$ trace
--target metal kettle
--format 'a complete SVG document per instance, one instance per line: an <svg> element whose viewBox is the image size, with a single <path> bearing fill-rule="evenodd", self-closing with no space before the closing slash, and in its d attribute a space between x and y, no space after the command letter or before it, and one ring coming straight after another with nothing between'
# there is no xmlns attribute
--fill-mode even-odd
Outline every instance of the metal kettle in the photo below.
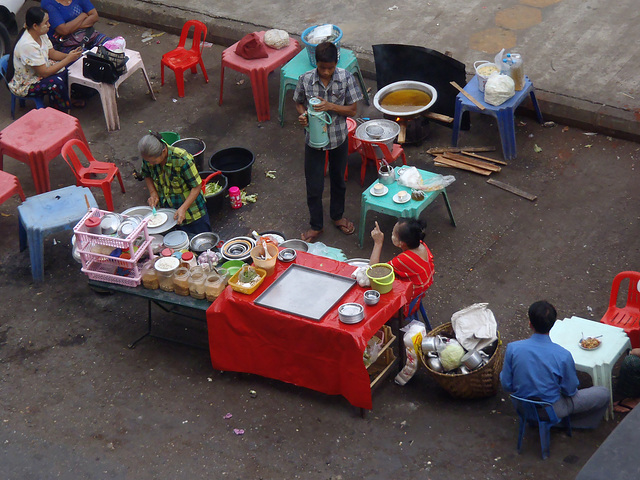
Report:
<svg viewBox="0 0 640 480"><path fill-rule="evenodd" d="M384 159L381 159L380 166L378 173L378 177L379 183L386 185L393 184L396 180L394 168L389 165Z"/></svg>
<svg viewBox="0 0 640 480"><path fill-rule="evenodd" d="M327 126L332 123L332 117L328 112L320 111L316 111L314 107L321 103L321 99L314 97L309 100L309 106L306 113L307 113L308 124L305 128L309 133L309 145L313 148L320 148L325 146L329 143L329 139L327 130Z"/></svg>

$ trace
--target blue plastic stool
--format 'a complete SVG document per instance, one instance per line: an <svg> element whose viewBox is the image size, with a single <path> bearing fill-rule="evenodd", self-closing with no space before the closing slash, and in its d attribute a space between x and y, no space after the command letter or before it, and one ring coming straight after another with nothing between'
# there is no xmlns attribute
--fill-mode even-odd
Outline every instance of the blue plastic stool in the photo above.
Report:
<svg viewBox="0 0 640 480"><path fill-rule="evenodd" d="M88 211L86 197L92 207L99 208L97 203L89 188L73 186L63 188L27 198L25 202L18 206L20 251L24 251L28 245L30 255L32 275L34 282L42 282L44 278L44 240L47 235L60 231L71 230Z"/></svg>
<svg viewBox="0 0 640 480"><path fill-rule="evenodd" d="M527 423L538 425L542 452L542 459L546 459L550 454L550 428L562 422L567 430L568 436L572 436L571 422L568 416L562 419L558 418L551 404L547 402L531 400L518 397L514 395L510 395L515 408L520 420L517 448L518 452L521 452L522 443Z"/></svg>
<svg viewBox="0 0 640 480"><path fill-rule="evenodd" d="M424 298L425 294L422 294L414 299L410 302L408 310L410 313L407 318L407 322L414 320L419 320L418 316L419 312L422 316L423 322L428 330L426 331L431 331L432 329L431 325L421 300ZM419 303L419 308L416 308L416 303Z"/></svg>
<svg viewBox="0 0 640 480"><path fill-rule="evenodd" d="M478 77L474 76L463 89L486 108L482 110L461 93L457 94L452 137L452 146L457 146L462 116L465 111L477 112L496 117L500 134L504 159L509 160L517 157L515 129L515 110L529 95L531 99L538 120L542 125L543 119L535 94L533 85L529 78L525 76L525 87L520 91L516 91L513 97L499 106L490 105L484 101L484 92L480 92L478 88Z"/></svg>
<svg viewBox="0 0 640 480"><path fill-rule="evenodd" d="M25 108L25 100L34 100L36 105L36 109L45 108L43 96L33 96L19 97L15 95L10 91L11 99L11 113L12 119L15 119L15 103L18 98L20 107ZM0 60L0 76L2 76L5 82L8 86L5 75L8 65L9 55L4 55Z"/></svg>
<svg viewBox="0 0 640 480"><path fill-rule="evenodd" d="M284 106L286 91L295 89L301 75L315 68L310 62L306 49L304 49L285 65L281 69L280 78L279 106L278 110L281 126L284 124ZM337 67L344 69L355 75L359 82L366 104L370 104L366 86L363 79L357 58L352 51L341 47Z"/></svg>

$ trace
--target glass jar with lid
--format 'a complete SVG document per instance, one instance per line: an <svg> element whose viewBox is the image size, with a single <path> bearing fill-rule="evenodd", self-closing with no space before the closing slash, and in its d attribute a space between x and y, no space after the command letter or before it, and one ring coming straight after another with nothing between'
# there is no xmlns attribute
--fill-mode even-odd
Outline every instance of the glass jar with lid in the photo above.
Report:
<svg viewBox="0 0 640 480"><path fill-rule="evenodd" d="M173 281L173 275L179 265L179 261L176 257L162 257L155 261L154 268L155 268L160 289L171 292L174 290Z"/></svg>
<svg viewBox="0 0 640 480"><path fill-rule="evenodd" d="M208 301L213 301L221 294L224 289L226 285L226 279L218 274L216 273L212 273L206 278L205 285L205 291L206 297Z"/></svg>
<svg viewBox="0 0 640 480"><path fill-rule="evenodd" d="M205 299L205 285L206 275L203 268L199 266L195 266L190 269L189 282L189 292L192 297L198 299Z"/></svg>
<svg viewBox="0 0 640 480"><path fill-rule="evenodd" d="M156 259L155 257L143 265L142 272L142 283L144 288L151 289L158 289L159 287L158 275L154 267L154 263Z"/></svg>

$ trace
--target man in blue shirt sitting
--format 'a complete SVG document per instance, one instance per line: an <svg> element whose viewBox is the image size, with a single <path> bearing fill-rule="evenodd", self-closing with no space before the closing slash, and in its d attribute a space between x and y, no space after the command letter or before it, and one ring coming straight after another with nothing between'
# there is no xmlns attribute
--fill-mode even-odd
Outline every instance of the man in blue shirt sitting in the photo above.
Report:
<svg viewBox="0 0 640 480"><path fill-rule="evenodd" d="M606 387L596 386L580 390L574 361L569 351L551 341L549 333L557 318L556 309L547 301L538 301L531 305L528 312L533 335L528 339L510 343L507 347L503 368L500 377L501 382L505 390L519 397L551 403L558 418L570 417L573 428L596 428L606 412L610 399L610 393Z"/></svg>

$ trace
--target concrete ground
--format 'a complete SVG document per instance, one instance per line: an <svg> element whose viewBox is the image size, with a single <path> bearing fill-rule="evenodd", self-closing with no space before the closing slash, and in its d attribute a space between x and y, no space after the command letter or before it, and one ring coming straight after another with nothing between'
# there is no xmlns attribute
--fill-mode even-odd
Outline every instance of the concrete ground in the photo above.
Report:
<svg viewBox="0 0 640 480"><path fill-rule="evenodd" d="M261 478L268 479L433 478L495 479L506 478L572 479L622 417L618 416L593 431L575 431L572 439L553 431L551 458L541 462L537 433L529 429L521 456L516 451L517 420L505 394L477 401L454 401L422 370L403 388L388 380L373 396L373 410L364 420L345 400L252 375L212 371L207 351L147 338L133 351L125 346L145 330L146 306L143 300L95 294L71 257L69 232L48 237L45 244L45 283L32 284L28 252L18 252L16 196L0 206L0 283L3 307L0 316L0 460L5 478ZM638 214L630 207L638 202L637 144L561 125L545 129L529 116L517 116L518 157L494 177L539 196L533 203L486 184L483 176L435 167L425 149L450 143L451 130L432 124L431 137L420 146L406 146L408 164L457 177L448 191L458 226L452 228L442 201L437 199L422 215L430 223L426 241L435 255L436 279L424 303L434 326L447 322L455 311L476 302L489 302L505 343L528 336L526 313L529 303L544 297L555 304L561 318L575 315L598 320L606 309L612 279L619 270L636 270ZM220 46L204 49L210 83L205 85L202 74L186 75L186 97L178 98L172 72L160 87L159 57L178 43L175 35L165 34L146 44L141 41L144 28L103 18L99 29L126 37L129 47L140 51L157 93L156 103L147 94L141 74L136 74L119 89L120 131L107 133L97 96L83 110L75 110L97 159L107 158L120 166L128 193L112 188L117 212L146 202L145 188L130 175L140 166L135 143L150 128L205 140L207 157L221 148L238 145L251 149L257 156L249 192L258 194L258 202L236 211L226 207L212 217L213 229L225 238L262 230L277 230L294 239L307 225L302 166L303 138L292 105L288 103L284 129L274 120L257 124L247 76L227 71L224 104L218 107ZM499 145L498 129L490 117L474 115L471 130L461 134L461 145ZM372 243L368 237L362 250L356 238L328 228L320 240L343 250L348 257L368 257ZM346 215L357 222L360 207L359 156L350 157ZM176 323L161 315L168 333L207 343L204 331L197 325ZM19 177L27 195L35 194L28 166L5 156L4 169ZM49 164L54 189L75 182L60 156ZM364 228L369 232L375 219L389 235L395 219L371 213ZM279 78L270 77L270 98L274 119ZM7 107L0 114L0 129L12 122ZM380 117L375 110L361 105L360 116ZM385 260L397 253L387 240L382 256ZM0 104L9 105L7 90L0 89ZM376 174L370 167L365 184L373 183ZM276 170L275 180L264 176L267 170ZM101 207L105 206L101 192L94 192ZM233 428L245 429L244 436L234 435Z"/></svg>

